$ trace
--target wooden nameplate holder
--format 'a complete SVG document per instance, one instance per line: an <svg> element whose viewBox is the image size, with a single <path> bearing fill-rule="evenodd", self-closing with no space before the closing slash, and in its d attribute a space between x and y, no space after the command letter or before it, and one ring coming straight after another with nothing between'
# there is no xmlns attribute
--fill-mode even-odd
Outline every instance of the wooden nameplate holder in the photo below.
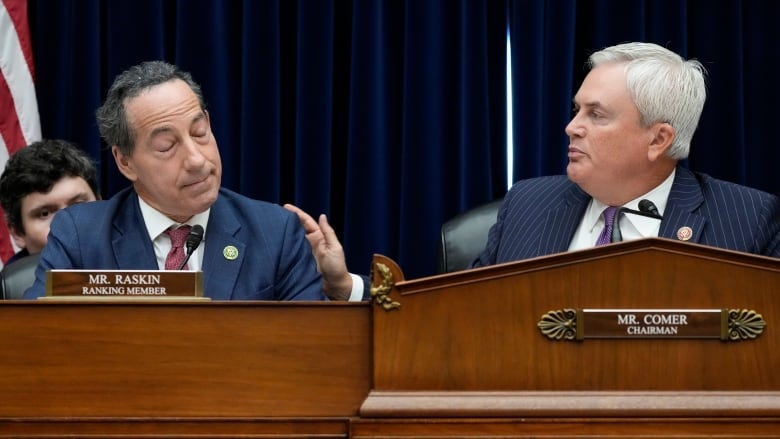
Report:
<svg viewBox="0 0 780 439"><path fill-rule="evenodd" d="M780 325L780 263L778 259L659 238L649 238L407 281L396 262L375 254L372 277L373 367L372 388L360 409L360 422L352 426L353 437L485 437L676 437L777 437L780 430Z"/></svg>
<svg viewBox="0 0 780 439"><path fill-rule="evenodd" d="M200 300L209 299L203 297L203 271L125 270L49 270L46 274L46 298L90 300L97 299L150 299L154 300L165 299L193 299Z"/></svg>

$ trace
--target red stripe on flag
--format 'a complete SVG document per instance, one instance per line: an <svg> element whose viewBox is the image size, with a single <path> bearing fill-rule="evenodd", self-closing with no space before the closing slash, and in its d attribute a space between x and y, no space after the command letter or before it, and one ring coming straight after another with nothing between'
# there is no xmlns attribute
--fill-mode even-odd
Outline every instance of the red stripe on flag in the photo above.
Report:
<svg viewBox="0 0 780 439"><path fill-rule="evenodd" d="M3 216L3 220L0 223L0 260L2 260L3 264L12 256L14 255L14 248L11 241L11 236L6 223L4 219L4 213L1 207L0 212Z"/></svg>
<svg viewBox="0 0 780 439"><path fill-rule="evenodd" d="M8 149L9 156L26 145L10 91L3 75L0 73L0 116L0 134L3 138ZM4 264L14 253L14 249L3 211L0 207L0 214L4 215L0 221L0 259ZM3 170L5 166L3 162L2 166Z"/></svg>
<svg viewBox="0 0 780 439"><path fill-rule="evenodd" d="M14 100L9 87L4 76L0 73L0 116L0 134L3 138L8 149L9 156L23 147L27 144L22 131L18 115L14 105Z"/></svg>
<svg viewBox="0 0 780 439"><path fill-rule="evenodd" d="M34 82L35 76L34 69L34 65L32 53L32 45L30 40L30 36L27 9L27 0L1 0L9 14L17 34L28 69Z"/></svg>

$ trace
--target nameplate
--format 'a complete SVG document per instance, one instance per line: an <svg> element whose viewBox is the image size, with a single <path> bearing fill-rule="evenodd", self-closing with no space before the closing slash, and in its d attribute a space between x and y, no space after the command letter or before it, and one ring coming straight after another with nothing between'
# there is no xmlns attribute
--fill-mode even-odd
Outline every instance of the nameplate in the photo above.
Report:
<svg viewBox="0 0 780 439"><path fill-rule="evenodd" d="M109 297L132 298L177 297L203 297L203 271L124 270L49 270L46 274L46 297L53 297L77 296L87 298Z"/></svg>
<svg viewBox="0 0 780 439"><path fill-rule="evenodd" d="M761 334L766 324L761 315L753 310L739 309L564 309L549 312L543 316L537 325L544 335L554 340L581 340L589 338L627 339L658 338L685 338L716 339L731 341L753 339Z"/></svg>

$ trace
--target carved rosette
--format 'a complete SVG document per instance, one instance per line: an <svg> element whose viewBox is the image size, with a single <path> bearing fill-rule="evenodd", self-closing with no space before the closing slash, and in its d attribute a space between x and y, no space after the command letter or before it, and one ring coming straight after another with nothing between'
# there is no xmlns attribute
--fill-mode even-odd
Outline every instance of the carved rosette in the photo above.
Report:
<svg viewBox="0 0 780 439"><path fill-rule="evenodd" d="M552 339L559 340L572 340L576 339L577 333L577 313L575 309L564 309L560 310L551 311L543 315L541 319L537 325L543 334Z"/></svg>

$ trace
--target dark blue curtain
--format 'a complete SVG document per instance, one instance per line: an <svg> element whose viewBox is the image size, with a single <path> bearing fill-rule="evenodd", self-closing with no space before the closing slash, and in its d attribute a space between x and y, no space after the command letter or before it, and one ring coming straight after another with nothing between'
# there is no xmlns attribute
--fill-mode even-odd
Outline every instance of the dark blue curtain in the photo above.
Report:
<svg viewBox="0 0 780 439"><path fill-rule="evenodd" d="M313 214L327 213L344 244L351 270L366 273L373 253L382 253L398 261L408 278L433 274L440 224L458 212L503 195L506 189L506 30L511 28L513 85L514 179L565 172L567 140L563 130L570 117L571 99L586 72L582 67L589 53L608 45L635 40L657 42L688 57L700 58L709 71L709 96L687 165L721 178L775 192L780 190L780 176L774 169L780 150L773 145L780 50L780 30L776 24L780 5L772 1L704 0L558 0L552 1L470 0L28 0L43 134L75 141L99 161L104 198L127 186L99 138L93 116L114 76L132 64L151 59L165 59L189 70L203 87L224 164L223 185L252 197L279 203L294 202Z"/></svg>

